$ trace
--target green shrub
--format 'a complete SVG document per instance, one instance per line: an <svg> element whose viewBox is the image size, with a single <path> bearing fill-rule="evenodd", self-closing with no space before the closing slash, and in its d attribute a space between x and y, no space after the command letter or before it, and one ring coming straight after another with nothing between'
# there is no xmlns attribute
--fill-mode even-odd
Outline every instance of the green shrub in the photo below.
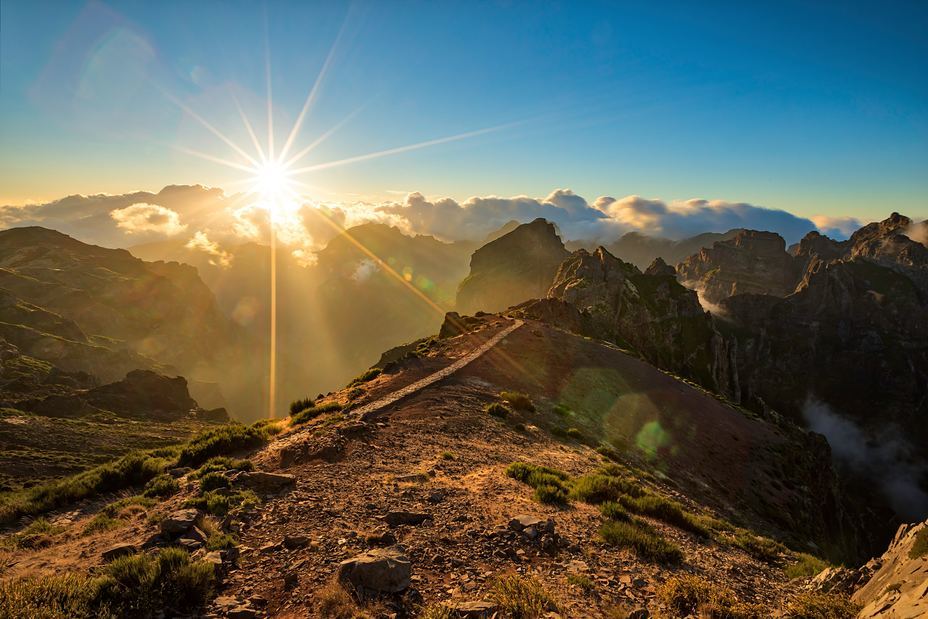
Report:
<svg viewBox="0 0 928 619"><path fill-rule="evenodd" d="M105 493L142 485L162 472L170 462L151 453L133 452L113 461L87 470L77 474L17 492L8 494L0 498L0 524L10 523L23 516L41 514L71 503Z"/></svg>
<svg viewBox="0 0 928 619"><path fill-rule="evenodd" d="M604 443L599 445L596 449L597 453L598 453L606 458L615 462L622 460L621 455L618 451L611 446Z"/></svg>
<svg viewBox="0 0 928 619"><path fill-rule="evenodd" d="M788 565L784 567L785 574L791 579L812 577L829 567L828 563L812 555L805 553L799 553L797 562Z"/></svg>
<svg viewBox="0 0 928 619"><path fill-rule="evenodd" d="M209 551L230 549L235 547L237 543L234 537L228 534L222 533L217 533L209 536L206 542L206 547Z"/></svg>
<svg viewBox="0 0 928 619"><path fill-rule="evenodd" d="M200 492L204 493L222 488L228 488L231 486L231 482L225 474L220 472L210 472L200 478Z"/></svg>
<svg viewBox="0 0 928 619"><path fill-rule="evenodd" d="M143 496L151 498L165 498L175 495L180 489L179 482L169 474L160 474L149 481L144 487Z"/></svg>
<svg viewBox="0 0 928 619"><path fill-rule="evenodd" d="M3 540L2 546L10 546L16 548L33 548L48 545L52 542L49 537L63 531L63 527L54 525L45 518L38 518L18 532Z"/></svg>
<svg viewBox="0 0 928 619"><path fill-rule="evenodd" d="M546 474L554 477L563 482L569 480L569 475L562 471L548 467L535 465L528 463L517 461L509 465L506 470L506 475L524 483L528 483L529 478L533 473L538 474Z"/></svg>
<svg viewBox="0 0 928 619"><path fill-rule="evenodd" d="M568 574L567 579L568 583L575 585L586 591L592 590L594 587L594 583L591 578L583 574Z"/></svg>
<svg viewBox="0 0 928 619"><path fill-rule="evenodd" d="M574 481L571 491L572 498L591 504L598 504L608 501L616 501L625 495L634 496L639 496L644 492L640 485L630 479L597 473L593 473L578 478Z"/></svg>
<svg viewBox="0 0 928 619"><path fill-rule="evenodd" d="M545 504L564 505L569 502L569 496L567 490L561 486L549 484L541 484L534 487L533 497L538 501Z"/></svg>
<svg viewBox="0 0 928 619"><path fill-rule="evenodd" d="M446 451L442 452L441 457L443 460L450 461L456 460L456 457L454 453L449 451Z"/></svg>
<svg viewBox="0 0 928 619"><path fill-rule="evenodd" d="M854 619L862 608L845 597L833 594L813 593L799 593L789 604L781 616L786 619Z"/></svg>
<svg viewBox="0 0 928 619"><path fill-rule="evenodd" d="M318 405L304 410L298 414L291 418L291 422L294 424L302 424L314 419L325 413L334 412L342 410L342 406L336 402L329 402L329 403Z"/></svg>
<svg viewBox="0 0 928 619"><path fill-rule="evenodd" d="M315 402L312 398L305 398L296 400L290 404L289 411L290 416L292 417L306 409L313 407Z"/></svg>
<svg viewBox="0 0 928 619"><path fill-rule="evenodd" d="M915 540L912 547L909 551L908 556L912 559L917 559L928 555L928 525L917 532L915 536Z"/></svg>
<svg viewBox="0 0 928 619"><path fill-rule="evenodd" d="M629 514L621 504L613 501L608 501L600 504L600 513L606 518L611 520L630 521L631 518Z"/></svg>
<svg viewBox="0 0 928 619"><path fill-rule="evenodd" d="M499 576L493 584L491 595L504 615L516 619L532 619L544 617L548 612L558 612L558 604L554 598L536 578L513 573Z"/></svg>
<svg viewBox="0 0 928 619"><path fill-rule="evenodd" d="M562 404L558 404L553 407L553 412L557 415L561 417L570 417L573 413L570 408Z"/></svg>
<svg viewBox="0 0 928 619"><path fill-rule="evenodd" d="M163 609L167 609L169 615L194 613L204 607L215 587L215 578L212 564L192 561L185 551L175 548L167 548L154 555L137 554L119 558L108 564L95 576L71 574L13 579L0 583L0 617L24 617L50 619L64 619L88 617L148 617Z"/></svg>
<svg viewBox="0 0 928 619"><path fill-rule="evenodd" d="M786 552L786 548L780 543L765 537L757 536L748 531L740 530L735 536L733 540L734 545L742 549L755 558L768 563L775 563L779 558L780 554Z"/></svg>
<svg viewBox="0 0 928 619"><path fill-rule="evenodd" d="M535 412L535 407L532 401L528 395L520 392L502 391L499 395L500 400L509 404L513 408L525 412Z"/></svg>
<svg viewBox="0 0 928 619"><path fill-rule="evenodd" d="M363 388L359 387L355 387L350 389L347 395L347 400L352 401L362 396L365 392Z"/></svg>
<svg viewBox="0 0 928 619"><path fill-rule="evenodd" d="M348 386L351 387L363 383L368 382L381 375L382 369L374 367L369 369L351 381Z"/></svg>
<svg viewBox="0 0 928 619"><path fill-rule="evenodd" d="M221 517L236 507L241 507L247 509L258 505L260 501L254 493L249 490L230 492L223 489L204 492L199 496L187 499L184 503L184 507L194 507L210 514Z"/></svg>
<svg viewBox="0 0 928 619"><path fill-rule="evenodd" d="M655 518L682 529L704 537L710 537L710 531L697 517L685 511L682 505L676 502L654 494L646 494L639 497L622 496L620 500L623 506L630 511Z"/></svg>
<svg viewBox="0 0 928 619"><path fill-rule="evenodd" d="M632 548L641 558L669 564L676 564L681 562L683 558L682 552L677 546L661 537L650 527L639 521L625 522L617 520L608 520L600 527L599 534L602 540L609 545Z"/></svg>
<svg viewBox="0 0 928 619"><path fill-rule="evenodd" d="M225 456L218 456L210 459L190 476L195 479L199 479L210 473L217 472L223 472L231 470L244 471L254 471L254 464L249 459L237 459Z"/></svg>
<svg viewBox="0 0 928 619"><path fill-rule="evenodd" d="M147 509L155 504L155 500L140 495L125 497L109 504L99 512L111 517L115 517L126 508L132 506L139 506Z"/></svg>
<svg viewBox="0 0 928 619"><path fill-rule="evenodd" d="M571 438L578 441L582 441L584 437L582 433L577 427L571 427L566 430L567 437Z"/></svg>
<svg viewBox="0 0 928 619"><path fill-rule="evenodd" d="M124 520L112 517L102 512L95 515L85 526L82 532L85 535L90 535L94 533L118 528L126 524Z"/></svg>
<svg viewBox="0 0 928 619"><path fill-rule="evenodd" d="M485 412L489 415L500 418L506 418L513 412L510 408L504 404L495 402L485 406Z"/></svg>
<svg viewBox="0 0 928 619"><path fill-rule="evenodd" d="M684 574L671 577L658 588L657 594L660 601L681 616L716 617L720 619L765 619L769 616L769 608L739 602L732 590L696 575Z"/></svg>
<svg viewBox="0 0 928 619"><path fill-rule="evenodd" d="M257 448L267 442L268 434L265 428L260 428L245 426L239 423L231 423L215 429L211 429L201 433L188 442L181 450L178 459L178 465L183 466L197 467L214 457Z"/></svg>

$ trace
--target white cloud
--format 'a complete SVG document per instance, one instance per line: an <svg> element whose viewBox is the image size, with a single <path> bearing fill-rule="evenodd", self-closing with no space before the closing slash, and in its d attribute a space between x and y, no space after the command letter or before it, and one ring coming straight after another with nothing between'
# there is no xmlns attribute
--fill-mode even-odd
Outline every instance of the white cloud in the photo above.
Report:
<svg viewBox="0 0 928 619"><path fill-rule="evenodd" d="M185 245L186 248L193 250L201 251L211 256L210 263L214 265L226 267L230 265L232 260L232 255L222 249L218 243L210 240L205 232L201 231L197 231L194 235Z"/></svg>
<svg viewBox="0 0 928 619"><path fill-rule="evenodd" d="M116 221L117 227L123 229L129 234L134 234L142 232L154 232L170 236L177 234L186 229L186 225L180 223L180 215L175 211L160 205L145 203L136 203L128 206L110 211L110 217Z"/></svg>
<svg viewBox="0 0 928 619"><path fill-rule="evenodd" d="M810 217L821 233L832 238L847 238L864 224L858 219L851 217L837 217L821 215Z"/></svg>

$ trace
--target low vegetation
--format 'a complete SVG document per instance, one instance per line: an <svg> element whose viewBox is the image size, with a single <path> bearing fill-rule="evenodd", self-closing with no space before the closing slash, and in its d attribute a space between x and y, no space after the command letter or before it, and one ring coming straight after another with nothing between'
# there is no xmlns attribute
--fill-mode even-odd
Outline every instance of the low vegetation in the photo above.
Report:
<svg viewBox="0 0 928 619"><path fill-rule="evenodd" d="M681 616L716 617L730 619L760 619L769 615L760 606L739 602L733 590L696 575L685 574L672 577L660 586L657 592L658 599Z"/></svg>
<svg viewBox="0 0 928 619"><path fill-rule="evenodd" d="M63 528L53 524L44 518L38 518L20 531L4 539L1 546L23 549L21 548L36 548L50 545L51 541L51 536L61 532Z"/></svg>
<svg viewBox="0 0 928 619"><path fill-rule="evenodd" d="M916 533L914 543L908 554L910 559L917 559L923 557L928 556L928 525Z"/></svg>
<svg viewBox="0 0 928 619"><path fill-rule="evenodd" d="M181 448L177 463L180 466L197 467L214 457L258 448L268 441L268 433L265 427L259 426L247 426L237 423L233 423L201 433Z"/></svg>
<svg viewBox="0 0 928 619"><path fill-rule="evenodd" d="M535 412L535 407L532 401L528 395L520 392L506 391L501 391L498 398L516 410L524 412Z"/></svg>
<svg viewBox="0 0 928 619"><path fill-rule="evenodd" d="M491 594L503 615L515 619L530 619L543 617L550 612L558 612L559 605L554 597L550 594L539 580L533 577L513 573L503 575L497 578L493 585Z"/></svg>
<svg viewBox="0 0 928 619"><path fill-rule="evenodd" d="M289 413L291 417L309 408L313 407L315 403L312 398L305 398L293 401L290 405L289 409Z"/></svg>
<svg viewBox="0 0 928 619"><path fill-rule="evenodd" d="M512 414L512 410L504 404L498 402L494 402L485 407L485 411L488 415L500 418L507 418Z"/></svg>
<svg viewBox="0 0 928 619"><path fill-rule="evenodd" d="M733 544L743 550L756 559L769 563L775 563L787 549L780 543L765 537L755 535L749 531L743 530L738 530L732 540Z"/></svg>
<svg viewBox="0 0 928 619"><path fill-rule="evenodd" d="M119 558L89 575L74 574L20 578L0 583L0 617L40 617L50 619L62 619L76 617L147 617L166 609L168 615L193 613L204 606L215 587L215 577L212 564L200 561L192 561L186 552L177 548L169 548L152 555L137 554Z"/></svg>
<svg viewBox="0 0 928 619"><path fill-rule="evenodd" d="M179 484L175 478L168 474L160 474L148 481L145 486L143 492L143 496L151 498L165 498L175 495L180 489Z"/></svg>
<svg viewBox="0 0 928 619"><path fill-rule="evenodd" d="M602 525L599 531L600 538L608 545L631 548L642 558L668 564L679 564L683 558L683 553L676 545L663 538L650 526L638 519L629 521L608 520Z"/></svg>
<svg viewBox="0 0 928 619"><path fill-rule="evenodd" d="M336 402L330 402L310 407L303 410L297 414L291 417L291 423L297 425L305 423L314 419L326 413L341 411L343 406Z"/></svg>
<svg viewBox="0 0 928 619"><path fill-rule="evenodd" d="M710 537L710 530L699 516L687 512L681 504L652 493L648 493L638 497L624 496L620 498L622 505L631 512L648 516L672 525L680 529L688 531L704 537Z"/></svg>
<svg viewBox="0 0 928 619"><path fill-rule="evenodd" d="M569 502L569 476L564 472L547 467L534 465L523 462L514 462L507 467L506 475L535 489L534 498L540 502L548 504L563 505Z"/></svg>
<svg viewBox="0 0 928 619"><path fill-rule="evenodd" d="M589 474L577 478L572 485L571 497L576 500L595 505L610 501L617 501L622 497L638 497L644 493L644 489L636 482L623 476L616 475L610 470L602 470L598 472Z"/></svg>
<svg viewBox="0 0 928 619"><path fill-rule="evenodd" d="M801 593L789 603L781 616L785 619L805 619L810 618L833 619L854 619L862 608L846 597L833 594L815 593Z"/></svg>
<svg viewBox="0 0 928 619"><path fill-rule="evenodd" d="M376 367L369 369L351 381L348 386L351 387L364 383L368 382L376 378L381 374L382 370Z"/></svg>
<svg viewBox="0 0 928 619"><path fill-rule="evenodd" d="M811 578L830 566L827 562L812 555L805 553L799 553L797 561L784 567L784 572L790 579L803 578Z"/></svg>

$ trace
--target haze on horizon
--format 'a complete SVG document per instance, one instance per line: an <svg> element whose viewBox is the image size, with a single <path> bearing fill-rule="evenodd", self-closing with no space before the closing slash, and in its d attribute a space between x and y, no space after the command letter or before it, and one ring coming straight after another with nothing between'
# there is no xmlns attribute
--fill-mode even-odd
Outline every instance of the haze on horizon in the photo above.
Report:
<svg viewBox="0 0 928 619"><path fill-rule="evenodd" d="M927 15L923 4L874 4L705 8L698 13L636 6L499 3L464 5L350 3L308 6L283 1L227 6L92 1L48 6L3 0L0 70L0 226L40 223L109 245L127 246L160 238L183 238L206 247L218 239L263 239L273 209L283 243L312 250L323 233L313 229L315 218L345 225L375 220L446 239L479 240L508 221L548 217L574 239L605 239L632 230L675 237L748 226L777 231L792 242L812 228L840 238L894 210L924 218L928 167L928 45L917 28ZM284 151L293 158L292 198L286 209L255 208L252 202L278 190ZM223 187L224 194L183 187L162 201L161 187L177 184ZM156 197L118 198L143 189ZM54 202L75 193L95 196Z"/></svg>

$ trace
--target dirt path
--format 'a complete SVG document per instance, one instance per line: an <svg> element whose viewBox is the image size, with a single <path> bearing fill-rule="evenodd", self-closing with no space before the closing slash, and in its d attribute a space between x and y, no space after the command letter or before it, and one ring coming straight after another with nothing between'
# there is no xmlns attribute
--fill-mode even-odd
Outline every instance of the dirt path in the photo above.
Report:
<svg viewBox="0 0 928 619"><path fill-rule="evenodd" d="M402 399L427 387L453 374L479 358L496 346L506 337L524 324L522 320L516 318L514 323L498 333L477 349L446 367L387 395L354 410L350 413L364 421L383 409L394 404Z"/></svg>

